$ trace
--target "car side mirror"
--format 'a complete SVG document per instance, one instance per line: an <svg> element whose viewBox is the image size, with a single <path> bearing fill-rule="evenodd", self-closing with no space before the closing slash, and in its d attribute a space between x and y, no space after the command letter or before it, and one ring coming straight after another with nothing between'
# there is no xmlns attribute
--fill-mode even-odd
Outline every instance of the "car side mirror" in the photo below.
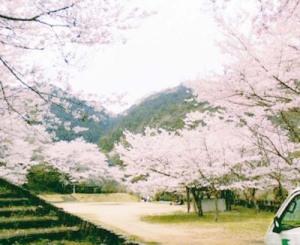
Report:
<svg viewBox="0 0 300 245"><path fill-rule="evenodd" d="M281 226L280 219L277 217L275 217L273 221L274 229L273 227L273 232L278 233L280 233L282 231Z"/></svg>

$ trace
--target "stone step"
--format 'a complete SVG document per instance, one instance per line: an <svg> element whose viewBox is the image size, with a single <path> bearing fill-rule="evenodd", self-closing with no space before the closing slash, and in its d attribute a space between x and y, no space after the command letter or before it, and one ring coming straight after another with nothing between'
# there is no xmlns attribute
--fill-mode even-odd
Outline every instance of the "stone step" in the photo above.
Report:
<svg viewBox="0 0 300 245"><path fill-rule="evenodd" d="M47 213L47 210L40 206L13 206L9 207L1 207L0 210L0 217L20 216L29 215L33 215L37 216L42 215Z"/></svg>
<svg viewBox="0 0 300 245"><path fill-rule="evenodd" d="M30 242L42 239L53 240L67 239L73 237L71 236L75 236L79 231L79 228L76 226L68 227L62 226L60 227L56 227L37 229L13 229L1 230L0 233L0 244L3 245L10 245L15 243L18 242L18 244L23 244L27 242Z"/></svg>
<svg viewBox="0 0 300 245"><path fill-rule="evenodd" d="M58 217L54 216L23 216L25 217L20 217L0 218L0 231L3 229L16 229L27 228L25 229L31 228L35 228L52 227L62 225L61 222Z"/></svg>
<svg viewBox="0 0 300 245"><path fill-rule="evenodd" d="M31 203L33 202L31 201L27 198L23 197L13 197L15 198L9 197L4 197L6 198L0 197L0 207L18 206L19 206L32 204Z"/></svg>
<svg viewBox="0 0 300 245"><path fill-rule="evenodd" d="M3 192L1 193L0 191L0 198L9 198L22 197L22 196L21 194L9 191L5 192Z"/></svg>

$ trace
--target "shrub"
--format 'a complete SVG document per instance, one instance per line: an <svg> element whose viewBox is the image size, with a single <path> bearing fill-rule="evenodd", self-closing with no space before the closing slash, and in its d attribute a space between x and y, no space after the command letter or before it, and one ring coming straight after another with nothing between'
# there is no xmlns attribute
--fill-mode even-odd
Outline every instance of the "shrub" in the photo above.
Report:
<svg viewBox="0 0 300 245"><path fill-rule="evenodd" d="M70 182L70 180L67 174L61 172L57 169L50 165L46 163L42 163L31 167L26 176L27 180L25 187L30 190L40 193L41 192L45 192L64 193L67 191L67 187Z"/></svg>
<svg viewBox="0 0 300 245"><path fill-rule="evenodd" d="M102 181L101 187L102 193L118 193L125 192L125 187L121 185L121 184L114 180L109 179Z"/></svg>
<svg viewBox="0 0 300 245"><path fill-rule="evenodd" d="M173 202L178 200L180 197L181 196L177 194L172 192L168 192L162 191L164 192L157 192L154 197L154 200L157 201L173 201Z"/></svg>

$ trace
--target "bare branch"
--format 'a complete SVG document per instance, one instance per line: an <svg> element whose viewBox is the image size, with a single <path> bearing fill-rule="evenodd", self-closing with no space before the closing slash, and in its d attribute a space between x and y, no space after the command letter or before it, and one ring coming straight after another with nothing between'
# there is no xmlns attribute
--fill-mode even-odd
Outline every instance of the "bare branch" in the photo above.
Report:
<svg viewBox="0 0 300 245"><path fill-rule="evenodd" d="M40 22L39 18L43 16L50 15L56 13L61 12L73 7L76 4L74 3L70 4L72 5L67 6L57 9L47 11L31 17L25 18L16 17L0 14L0 18L10 21L30 22L35 22L33 21Z"/></svg>
<svg viewBox="0 0 300 245"><path fill-rule="evenodd" d="M2 81L0 81L1 93L2 91L3 98L5 102L7 105L8 109L14 112L20 116L26 123L30 124L30 120L22 115L19 111L15 109L9 101L6 95L5 89Z"/></svg>
<svg viewBox="0 0 300 245"><path fill-rule="evenodd" d="M9 71L15 78L18 81L23 85L32 91L36 94L43 100L46 102L48 102L48 100L37 90L33 87L28 84L21 79L14 70L8 63L9 62L5 61L0 55L0 60L2 63Z"/></svg>

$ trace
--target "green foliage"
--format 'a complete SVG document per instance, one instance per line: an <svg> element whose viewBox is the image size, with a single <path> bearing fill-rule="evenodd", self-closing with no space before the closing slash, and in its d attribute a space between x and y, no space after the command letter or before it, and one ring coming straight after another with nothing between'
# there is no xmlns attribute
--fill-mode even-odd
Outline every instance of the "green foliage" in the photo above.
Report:
<svg viewBox="0 0 300 245"><path fill-rule="evenodd" d="M114 180L110 179L105 179L100 181L94 182L96 181L82 182L76 184L76 193L88 193L92 194L101 193L118 193L125 192L125 188L118 182Z"/></svg>
<svg viewBox="0 0 300 245"><path fill-rule="evenodd" d="M285 129L289 132L289 136L292 141L296 142L300 142L300 110L299 108L295 108L288 111L279 113L274 120L277 124L278 123Z"/></svg>
<svg viewBox="0 0 300 245"><path fill-rule="evenodd" d="M179 197L176 193L170 192L159 192L155 194L154 199L156 201L168 201L172 202L178 200L178 196Z"/></svg>
<svg viewBox="0 0 300 245"><path fill-rule="evenodd" d="M101 192L104 193L120 193L125 192L125 187L121 185L121 184L116 181L111 179L107 179L102 182L101 188Z"/></svg>
<svg viewBox="0 0 300 245"><path fill-rule="evenodd" d="M76 184L75 187L76 185L75 189L76 193L101 193L102 191L102 189L100 185L98 184L94 184L83 182Z"/></svg>
<svg viewBox="0 0 300 245"><path fill-rule="evenodd" d="M109 152L113 149L114 145L114 142L118 141L123 135L123 131L122 128L117 128L111 132L107 135L103 137L100 138L99 142L99 146L103 152Z"/></svg>
<svg viewBox="0 0 300 245"><path fill-rule="evenodd" d="M131 179L131 183L136 183L140 181L146 181L149 176L148 174L142 174L137 176L136 176Z"/></svg>
<svg viewBox="0 0 300 245"><path fill-rule="evenodd" d="M281 203L285 200L288 195L288 191L284 188L282 186L278 186L280 187L277 187L273 189L274 199L275 202Z"/></svg>
<svg viewBox="0 0 300 245"><path fill-rule="evenodd" d="M122 159L121 161L120 155L116 154L112 154L114 155L108 157L108 161L110 166L123 166L124 163Z"/></svg>
<svg viewBox="0 0 300 245"><path fill-rule="evenodd" d="M31 167L26 176L27 180L25 187L29 189L30 190L40 193L41 192L45 192L64 193L68 184L70 183L69 177L66 174L62 173L57 169L52 166L47 164L48 163L42 163Z"/></svg>

